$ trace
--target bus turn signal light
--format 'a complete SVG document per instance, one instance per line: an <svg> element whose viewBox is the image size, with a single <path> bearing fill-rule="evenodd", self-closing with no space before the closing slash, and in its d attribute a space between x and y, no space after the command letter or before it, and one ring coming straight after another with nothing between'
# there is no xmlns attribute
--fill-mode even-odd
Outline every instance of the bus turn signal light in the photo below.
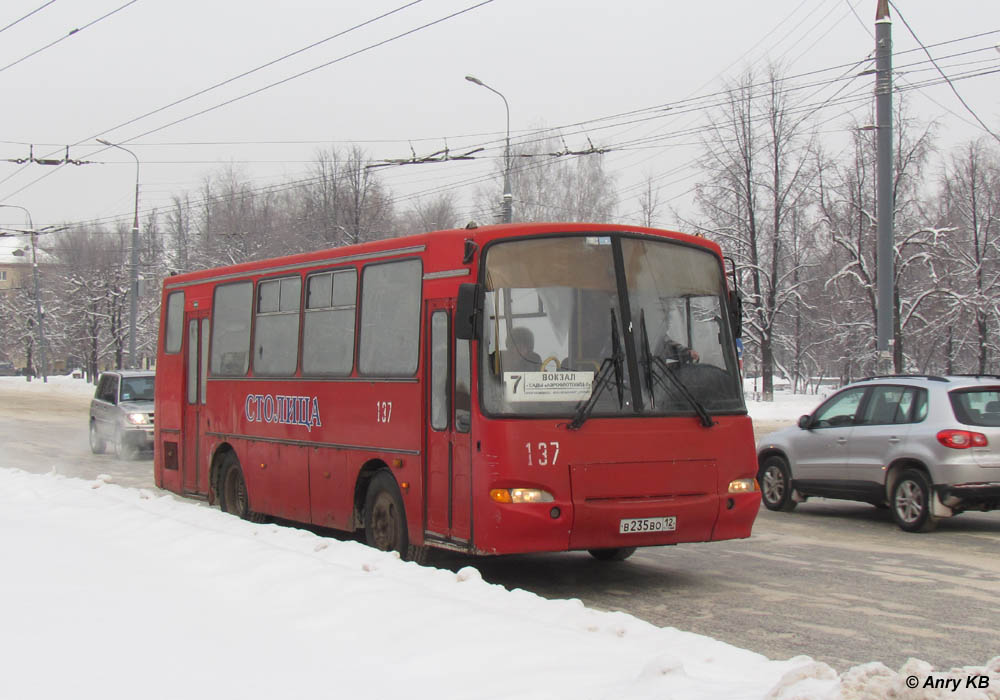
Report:
<svg viewBox="0 0 1000 700"><path fill-rule="evenodd" d="M490 499L498 503L546 503L554 501L553 496L545 490L524 488L513 488L509 489L492 489L490 492Z"/></svg>
<svg viewBox="0 0 1000 700"><path fill-rule="evenodd" d="M728 490L729 493L749 493L757 491L758 489L755 479L750 478L746 479L740 479L734 480L729 483Z"/></svg>

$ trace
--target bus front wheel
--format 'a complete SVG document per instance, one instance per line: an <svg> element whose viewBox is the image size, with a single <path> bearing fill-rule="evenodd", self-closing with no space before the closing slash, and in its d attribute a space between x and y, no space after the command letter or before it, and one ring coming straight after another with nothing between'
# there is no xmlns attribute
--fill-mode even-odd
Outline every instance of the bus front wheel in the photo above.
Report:
<svg viewBox="0 0 1000 700"><path fill-rule="evenodd" d="M623 547L619 548L595 549L588 550L592 557L600 561L623 561L635 553L637 547Z"/></svg>
<svg viewBox="0 0 1000 700"><path fill-rule="evenodd" d="M397 551L403 559L423 563L426 558L427 548L410 545L408 537L404 506L396 482L388 472L380 471L372 478L367 491L364 514L365 538L367 545L382 551Z"/></svg>

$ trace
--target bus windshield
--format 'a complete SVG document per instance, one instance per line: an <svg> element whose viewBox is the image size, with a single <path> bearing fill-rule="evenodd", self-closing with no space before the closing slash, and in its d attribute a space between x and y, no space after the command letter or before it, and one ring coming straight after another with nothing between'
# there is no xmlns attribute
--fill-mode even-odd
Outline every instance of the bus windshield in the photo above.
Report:
<svg viewBox="0 0 1000 700"><path fill-rule="evenodd" d="M725 287L721 264L711 252L672 241L616 235L568 235L497 243L487 249L480 381L484 411L495 416L574 416L579 406L589 402L589 416L694 414L700 410L718 413L744 412L735 352L724 303Z"/></svg>

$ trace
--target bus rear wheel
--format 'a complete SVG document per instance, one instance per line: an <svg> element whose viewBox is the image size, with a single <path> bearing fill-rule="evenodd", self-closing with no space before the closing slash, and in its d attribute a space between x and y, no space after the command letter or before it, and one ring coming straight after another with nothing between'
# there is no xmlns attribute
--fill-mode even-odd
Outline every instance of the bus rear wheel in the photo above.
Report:
<svg viewBox="0 0 1000 700"><path fill-rule="evenodd" d="M623 547L619 548L593 549L587 551L595 558L600 561L623 561L636 552L637 547Z"/></svg>
<svg viewBox="0 0 1000 700"><path fill-rule="evenodd" d="M220 507L222 511L253 522L263 522L264 516L250 510L248 493L245 480L240 465L234 455L230 454L226 457L222 469L220 501Z"/></svg>
<svg viewBox="0 0 1000 700"><path fill-rule="evenodd" d="M368 546L383 551L397 551L404 560L424 563L427 555L427 547L410 545L408 535L404 506L396 482L388 472L380 471L374 476L369 484L365 501L364 517L365 539Z"/></svg>

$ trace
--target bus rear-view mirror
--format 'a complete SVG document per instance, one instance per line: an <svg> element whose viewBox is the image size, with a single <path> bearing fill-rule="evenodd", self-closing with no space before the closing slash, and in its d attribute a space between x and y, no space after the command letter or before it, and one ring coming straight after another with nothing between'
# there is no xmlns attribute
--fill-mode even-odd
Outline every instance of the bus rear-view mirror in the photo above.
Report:
<svg viewBox="0 0 1000 700"><path fill-rule="evenodd" d="M463 283L459 287L456 305L455 320L455 334L458 339L472 340L477 339L476 332L476 321L482 306L482 289L479 284Z"/></svg>

